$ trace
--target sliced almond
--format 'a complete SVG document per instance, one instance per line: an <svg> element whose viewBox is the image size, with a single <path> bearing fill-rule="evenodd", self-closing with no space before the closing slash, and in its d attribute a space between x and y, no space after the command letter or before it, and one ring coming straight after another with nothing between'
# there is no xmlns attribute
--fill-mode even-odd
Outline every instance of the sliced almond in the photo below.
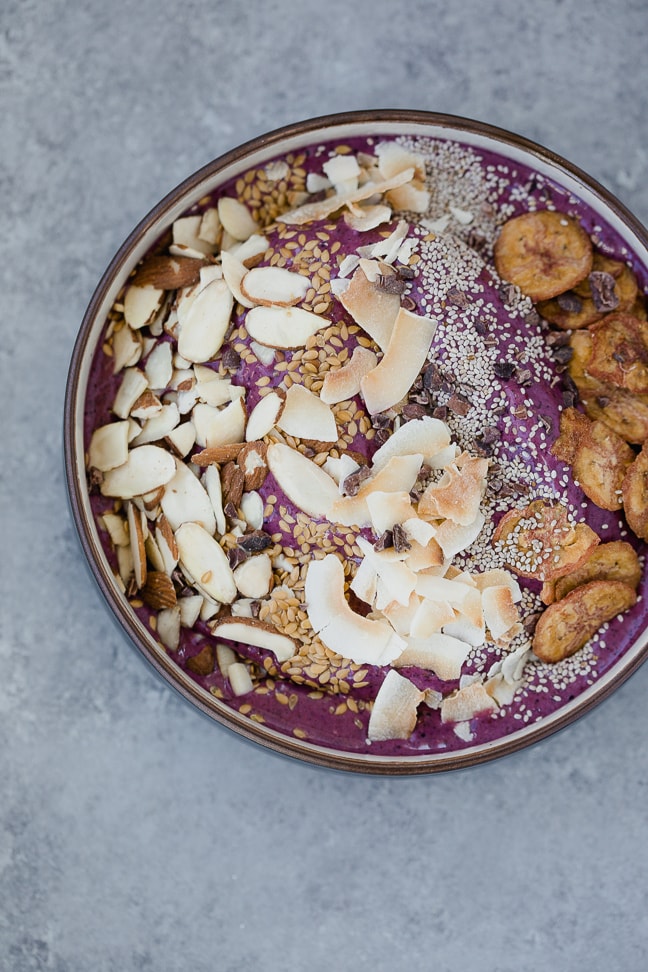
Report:
<svg viewBox="0 0 648 972"><path fill-rule="evenodd" d="M497 702L490 696L481 682L474 681L456 691L444 699L441 706L441 716L442 722L463 722L471 719L478 715L487 714L498 710Z"/></svg>
<svg viewBox="0 0 648 972"><path fill-rule="evenodd" d="M107 531L114 546L128 546L130 541L125 519L121 515L107 512L102 515L101 520L106 531Z"/></svg>
<svg viewBox="0 0 648 972"><path fill-rule="evenodd" d="M239 660L238 656L229 645L222 642L216 642L216 653L217 663L220 671L223 676L226 677L230 666Z"/></svg>
<svg viewBox="0 0 648 972"><path fill-rule="evenodd" d="M240 285L242 294L254 305L279 305L284 307L293 305L304 299L310 286L309 278L300 273L276 266L266 266L252 269L248 271L241 281Z"/></svg>
<svg viewBox="0 0 648 972"><path fill-rule="evenodd" d="M166 484L174 476L176 468L174 457L164 449L155 445L144 445L131 450L124 464L107 472L100 487L103 495L129 499L135 496L139 496Z"/></svg>
<svg viewBox="0 0 648 972"><path fill-rule="evenodd" d="M259 400L250 413L247 423L245 436L247 441L254 441L262 439L277 423L285 406L286 394L282 389L276 389Z"/></svg>
<svg viewBox="0 0 648 972"><path fill-rule="evenodd" d="M168 522L162 513L157 518L155 530L155 539L157 547L163 560L165 572L170 575L176 567L178 562L178 551L173 532Z"/></svg>
<svg viewBox="0 0 648 972"><path fill-rule="evenodd" d="M153 287L136 286L131 284L126 291L124 299L124 317L128 326L136 330L140 329L152 323L161 307L165 296L164 290Z"/></svg>
<svg viewBox="0 0 648 972"><path fill-rule="evenodd" d="M155 571L149 571L144 585L141 591L142 598L148 606L155 610L161 610L172 607L177 603L177 597L175 588L171 579L165 572Z"/></svg>
<svg viewBox="0 0 648 972"><path fill-rule="evenodd" d="M245 436L246 416L246 411L243 399L238 398L222 409L217 409L202 403L195 405L192 411L192 419L196 432L196 441L198 445L209 448L243 442Z"/></svg>
<svg viewBox="0 0 648 972"><path fill-rule="evenodd" d="M310 337L323 328L330 326L331 320L298 307L254 306L247 314L245 323L247 331L253 339L262 345L283 349L292 349L303 348Z"/></svg>
<svg viewBox="0 0 648 972"><path fill-rule="evenodd" d="M119 421L99 427L93 432L88 449L88 467L97 469L104 472L124 464L128 458L129 430L129 421Z"/></svg>
<svg viewBox="0 0 648 972"><path fill-rule="evenodd" d="M119 418L127 419L135 403L146 390L148 386L147 380L144 374L137 368L127 368L124 371L121 383L113 402L112 410Z"/></svg>
<svg viewBox="0 0 648 972"><path fill-rule="evenodd" d="M247 267L239 260L237 256L227 250L223 250L221 254L221 262L224 279L234 298L240 305L246 308L250 308L254 307L254 302L250 298L246 296L242 289L242 282L249 271Z"/></svg>
<svg viewBox="0 0 648 972"><path fill-rule="evenodd" d="M269 245L267 238L260 233L255 233L245 241L237 244L229 251L241 263L248 269L258 264L263 257L267 250Z"/></svg>
<svg viewBox="0 0 648 972"><path fill-rule="evenodd" d="M297 438L307 439L330 444L335 443L339 437L334 415L330 407L318 396L299 384L293 384L288 388L284 407L276 425L287 434Z"/></svg>
<svg viewBox="0 0 648 972"><path fill-rule="evenodd" d="M173 243L169 251L174 254L182 254L183 251L195 253L199 258L214 252L215 244L201 237L201 232L203 217L199 214L182 217L175 220L172 227Z"/></svg>
<svg viewBox="0 0 648 972"><path fill-rule="evenodd" d="M133 285L141 288L148 287L166 291L175 290L194 285L199 281L201 266L205 265L203 261L180 256L164 254L148 256L138 268L132 281Z"/></svg>
<svg viewBox="0 0 648 972"><path fill-rule="evenodd" d="M382 741L394 739L406 739L410 737L416 725L418 707L425 697L425 693L421 691L409 680L392 669L387 675L378 692L371 712L368 729L368 738L373 741Z"/></svg>
<svg viewBox="0 0 648 972"><path fill-rule="evenodd" d="M272 653L279 662L286 661L294 656L298 648L297 643L290 637L282 633L272 626L258 620L241 617L223 617L210 624L211 631L216 637L263 649Z"/></svg>
<svg viewBox="0 0 648 972"><path fill-rule="evenodd" d="M181 623L180 610L177 604L175 606L164 609L158 613L157 618L156 632L165 647L172 651L177 651L180 643Z"/></svg>
<svg viewBox="0 0 648 972"><path fill-rule="evenodd" d="M196 434L192 421L185 421L170 431L166 436L166 440L180 457L185 457L192 449L195 443Z"/></svg>
<svg viewBox="0 0 648 972"><path fill-rule="evenodd" d="M170 526L174 532L185 522L194 522L199 524L211 535L215 534L216 522L212 505L207 492L199 480L185 463L176 459L176 471L172 479L166 484L161 502L161 508Z"/></svg>
<svg viewBox="0 0 648 972"><path fill-rule="evenodd" d="M246 490L241 499L240 507L241 513L248 525L253 530L260 530L264 522L264 503L260 494L255 490Z"/></svg>
<svg viewBox="0 0 648 972"><path fill-rule="evenodd" d="M414 666L432 671L443 681L458 679L461 674L461 670L471 650L471 645L457 638L440 633L434 633L420 641L415 638L410 639L407 647L395 663L396 667L409 666Z"/></svg>
<svg viewBox="0 0 648 972"><path fill-rule="evenodd" d="M147 378L148 384L151 389L160 391L169 387L173 375L172 354L172 346L167 340L156 344L149 354L144 367L144 372Z"/></svg>
<svg viewBox="0 0 648 972"><path fill-rule="evenodd" d="M268 471L267 460L267 445L261 441L247 443L240 452L238 458L238 464L244 475L244 487L246 492L258 490L263 485Z"/></svg>
<svg viewBox="0 0 648 972"><path fill-rule="evenodd" d="M226 554L210 533L197 523L185 522L175 532L175 539L178 547L180 564L186 571L199 591L215 601L228 604L236 598L237 590Z"/></svg>
<svg viewBox="0 0 648 972"><path fill-rule="evenodd" d="M398 314L385 354L375 369L374 369L361 380L361 391L369 413L373 415L388 409L402 399L408 392L427 358L437 322L430 318L419 316L401 308Z"/></svg>
<svg viewBox="0 0 648 972"><path fill-rule="evenodd" d="M113 373L117 374L126 367L132 367L139 361L142 354L143 342L141 334L137 331L133 331L128 325L124 324L120 329L115 331L112 337L113 367Z"/></svg>
<svg viewBox="0 0 648 972"><path fill-rule="evenodd" d="M351 358L347 364L338 369L326 372L320 394L321 400L327 404L334 404L351 399L359 393L362 378L377 366L378 360L373 351L358 345L354 350Z"/></svg>
<svg viewBox="0 0 648 972"><path fill-rule="evenodd" d="M198 620L203 601L202 595L189 595L181 598L177 601L180 612L180 622L183 627L192 628Z"/></svg>
<svg viewBox="0 0 648 972"><path fill-rule="evenodd" d="M233 197L221 197L218 201L218 213L222 226L230 236L239 241L244 241L257 232L259 227L246 205Z"/></svg>
<svg viewBox="0 0 648 972"><path fill-rule="evenodd" d="M405 646L405 642L397 635L386 621L368 619L352 611L344 595L344 572L341 561L330 553L321 560L312 561L309 566L305 586L305 599L310 622L324 644L333 651L359 664L389 664L398 656Z"/></svg>
<svg viewBox="0 0 648 972"><path fill-rule="evenodd" d="M234 569L233 574L236 585L241 595L251 598L264 598L271 590L273 574L271 560L267 553L260 553L249 558Z"/></svg>
<svg viewBox="0 0 648 972"><path fill-rule="evenodd" d="M334 480L317 465L297 451L282 443L274 443L267 448L267 463L280 488L293 503L306 514L315 518L328 518L330 511L339 498L338 488Z"/></svg>
<svg viewBox="0 0 648 972"><path fill-rule="evenodd" d="M133 503L127 503L127 514L131 552L133 559L133 565L135 581L138 590L146 583L147 571L147 565L145 545L145 537L142 514Z"/></svg>
<svg viewBox="0 0 648 972"><path fill-rule="evenodd" d="M139 446L148 443L155 442L167 437L178 425L180 421L180 417L178 409L175 403L161 406L159 413L145 422L141 431L132 441L132 446Z"/></svg>
<svg viewBox="0 0 648 972"><path fill-rule="evenodd" d="M162 404L160 400L151 389L147 388L138 398L131 407L130 416L135 419L141 421L146 421L158 415L162 408Z"/></svg>
<svg viewBox="0 0 648 972"><path fill-rule="evenodd" d="M191 458L192 463L199 466L207 466L214 463L222 463L236 460L244 447L245 443L241 442L234 443L206 448L194 454Z"/></svg>
<svg viewBox="0 0 648 972"><path fill-rule="evenodd" d="M356 323L372 338L382 351L386 351L400 310L400 295L388 292L369 280L362 266L355 271L347 288L339 297L340 301Z"/></svg>
<svg viewBox="0 0 648 972"><path fill-rule="evenodd" d="M180 328L178 340L178 350L187 361L202 362L211 360L221 347L229 325L233 304L232 292L224 280L214 280L198 294L185 314L180 315Z"/></svg>
<svg viewBox="0 0 648 972"><path fill-rule="evenodd" d="M222 536L227 530L226 520L223 508L222 485L219 471L216 465L211 465L207 467L203 479L204 485L209 497L216 520L216 525L217 533Z"/></svg>
<svg viewBox="0 0 648 972"><path fill-rule="evenodd" d="M248 694L253 691L254 687L248 667L242 661L236 661L228 667L227 677L230 683L233 694L237 697Z"/></svg>

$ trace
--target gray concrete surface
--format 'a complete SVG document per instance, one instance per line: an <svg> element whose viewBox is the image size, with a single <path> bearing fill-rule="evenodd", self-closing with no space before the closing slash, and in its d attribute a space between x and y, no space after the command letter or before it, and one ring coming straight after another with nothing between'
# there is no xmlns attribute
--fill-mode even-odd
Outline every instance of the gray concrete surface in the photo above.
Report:
<svg viewBox="0 0 648 972"><path fill-rule="evenodd" d="M0 272L2 279L2 607L0 637L0 969L64 972L211 972L431 968L436 972L546 970L643 971L648 953L646 667L593 713L557 736L512 758L458 774L409 780L351 778L277 758L203 719L152 674L112 623L82 563L66 505L61 456L62 403L68 362L83 310L106 264L130 229L162 195L203 163L250 137L299 118L352 108L408 106L461 114L516 130L560 152L601 180L644 220L648 220L645 4L533 0L385 3L368 0L208 2L204 0L4 0L0 7Z"/></svg>

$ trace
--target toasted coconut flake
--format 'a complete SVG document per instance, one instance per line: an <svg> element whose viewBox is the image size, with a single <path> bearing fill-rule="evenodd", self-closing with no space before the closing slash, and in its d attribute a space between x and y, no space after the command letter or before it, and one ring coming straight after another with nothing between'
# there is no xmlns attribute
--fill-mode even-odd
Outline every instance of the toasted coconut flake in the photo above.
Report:
<svg viewBox="0 0 648 972"><path fill-rule="evenodd" d="M378 360L374 352L361 346L356 346L349 362L341 368L326 373L320 393L321 400L330 405L351 399L359 393L362 378L377 366Z"/></svg>
<svg viewBox="0 0 648 972"><path fill-rule="evenodd" d="M285 405L286 394L282 389L278 389L261 398L253 409L248 419L246 430L246 441L254 441L262 439L278 422Z"/></svg>
<svg viewBox="0 0 648 972"><path fill-rule="evenodd" d="M468 595L466 599L457 610L456 618L444 626L444 633L458 638L465 641L474 646L482 645L485 640L485 627L480 592L474 589L468 588Z"/></svg>
<svg viewBox="0 0 648 972"><path fill-rule="evenodd" d="M136 330L148 325L154 320L163 303L165 295L163 290L152 287L143 287L130 285L126 292L124 300L124 317L128 326Z"/></svg>
<svg viewBox="0 0 648 972"><path fill-rule="evenodd" d="M419 316L401 308L398 314L385 354L375 369L374 369L361 380L361 391L369 413L373 415L391 408L407 394L426 359L436 327L436 322L430 318Z"/></svg>
<svg viewBox="0 0 648 972"><path fill-rule="evenodd" d="M479 506L485 492L488 467L488 459L468 457L459 468L454 464L447 465L440 481L429 485L419 502L418 509L421 516L428 518L448 518L461 525L467 525L474 521L479 512Z"/></svg>
<svg viewBox="0 0 648 972"><path fill-rule="evenodd" d="M482 604L485 623L491 635L492 639L496 641L505 636L520 620L519 613L514 601L514 596L509 586L492 586L482 591Z"/></svg>
<svg viewBox="0 0 648 972"><path fill-rule="evenodd" d="M241 281L241 292L253 304L269 306L273 305L288 306L293 305L304 299L310 286L310 281L307 276L281 267L271 266L250 269Z"/></svg>
<svg viewBox="0 0 648 972"><path fill-rule="evenodd" d="M208 493L199 480L185 463L176 459L176 472L172 479L166 484L163 496L161 500L161 508L169 524L174 531L178 529L183 522L198 522L212 536L216 529L216 522L213 508Z"/></svg>
<svg viewBox="0 0 648 972"><path fill-rule="evenodd" d="M375 151L378 161L378 167L381 175L384 179L389 179L408 169L413 169L414 176L418 179L425 179L425 161L423 157L411 152L396 142L382 142L377 145Z"/></svg>
<svg viewBox="0 0 648 972"><path fill-rule="evenodd" d="M221 197L218 201L218 213L222 226L235 240L244 241L257 232L259 227L246 205L232 197Z"/></svg>
<svg viewBox="0 0 648 972"><path fill-rule="evenodd" d="M259 344L282 349L292 349L303 348L310 337L323 328L330 326L331 320L298 307L256 306L249 311L246 317L246 328L251 337Z"/></svg>
<svg viewBox="0 0 648 972"><path fill-rule="evenodd" d="M333 554L328 554L321 560L312 561L309 566L305 586L305 598L310 622L324 644L333 651L359 664L389 664L398 656L405 646L405 642L397 636L389 624L384 621L367 619L352 611L344 597L344 572L341 562Z"/></svg>
<svg viewBox="0 0 648 972"><path fill-rule="evenodd" d="M443 681L458 679L461 674L461 669L471 650L471 645L457 638L440 633L432 633L424 639L410 638L407 647L394 664L398 667L413 666L433 671Z"/></svg>
<svg viewBox="0 0 648 972"><path fill-rule="evenodd" d="M386 198L391 205L397 210L418 213L426 213L430 204L431 194L422 184L409 183L393 190L388 193Z"/></svg>
<svg viewBox="0 0 648 972"><path fill-rule="evenodd" d="M334 415L330 407L319 397L301 385L293 384L289 388L286 394L285 405L276 423L278 427L287 434L297 438L315 440L328 443L335 443L339 437Z"/></svg>
<svg viewBox="0 0 648 972"><path fill-rule="evenodd" d="M338 487L334 480L316 464L296 450L282 443L274 443L267 448L267 460L269 468L279 486L291 501L306 514L315 518L328 518L333 505L339 498Z"/></svg>
<svg viewBox="0 0 648 972"><path fill-rule="evenodd" d="M263 598L268 594L271 588L273 574L271 560L267 553L260 553L251 557L234 569L233 574L236 585L241 595L251 598Z"/></svg>
<svg viewBox="0 0 648 972"><path fill-rule="evenodd" d="M450 430L444 422L428 416L407 422L391 435L387 442L377 450L372 459L372 465L374 469L382 469L393 457L411 455L420 453L422 460L428 462L430 458L450 445Z"/></svg>
<svg viewBox="0 0 648 972"><path fill-rule="evenodd" d="M463 722L468 721L477 716L497 711L498 707L497 703L488 693L484 685L478 681L474 681L458 690L444 699L441 708L441 716L442 722Z"/></svg>
<svg viewBox="0 0 648 972"><path fill-rule="evenodd" d="M278 221L292 225L302 225L317 220L324 219L348 203L355 203L374 196L378 196L411 180L414 174L414 169L407 169L391 178L386 180L375 182L368 182L356 191L349 194L343 193L336 193L319 202L308 203L296 209L277 217Z"/></svg>
<svg viewBox="0 0 648 972"><path fill-rule="evenodd" d="M282 633L271 625L257 620L243 617L224 617L218 619L210 624L211 631L217 637L266 650L272 653L279 662L283 662L293 657L297 650L297 644L291 637Z"/></svg>
<svg viewBox="0 0 648 972"><path fill-rule="evenodd" d="M233 302L232 292L224 280L214 280L197 295L186 312L179 313L180 329L178 340L178 350L187 361L200 362L211 360L221 347L229 325Z"/></svg>
<svg viewBox="0 0 648 972"><path fill-rule="evenodd" d="M145 445L131 449L126 462L122 465L106 472L101 487L102 495L128 499L142 495L166 484L175 475L175 460L164 448L153 445Z"/></svg>
<svg viewBox="0 0 648 972"><path fill-rule="evenodd" d="M455 617L455 610L449 602L427 598L422 598L415 615L412 620L410 634L417 639L428 639L434 634L440 633L445 625L453 621Z"/></svg>
<svg viewBox="0 0 648 972"><path fill-rule="evenodd" d="M371 712L368 729L368 738L372 741L383 741L393 739L406 739L410 737L416 725L418 705L425 699L425 693L416 688L414 684L394 670L388 673L379 690Z"/></svg>
<svg viewBox="0 0 648 972"><path fill-rule="evenodd" d="M468 549L480 534L485 522L485 517L481 512L476 517L471 523L464 525L458 524L451 520L447 519L438 527L434 538L441 547L446 558L450 560L459 552Z"/></svg>
<svg viewBox="0 0 648 972"><path fill-rule="evenodd" d="M360 564L349 586L353 593L363 601L368 604L372 605L376 596L377 586L377 574L374 568L368 559L363 559Z"/></svg>
<svg viewBox="0 0 648 972"><path fill-rule="evenodd" d="M359 232L365 232L375 228L389 221L392 216L391 206L379 204L380 205L369 205L348 211L344 215L344 222L353 230Z"/></svg>
<svg viewBox="0 0 648 972"><path fill-rule="evenodd" d="M414 513L410 496L408 492L390 492L374 491L367 496L367 503L374 531L378 536L387 530L392 530L394 525L403 523L403 521L412 517Z"/></svg>
<svg viewBox="0 0 648 972"><path fill-rule="evenodd" d="M387 348L400 310L400 295L390 293L368 279L361 265L352 276L349 286L340 296L340 301L356 323L369 335L384 352Z"/></svg>
<svg viewBox="0 0 648 972"><path fill-rule="evenodd" d="M180 564L191 578L194 585L199 591L215 601L228 604L236 597L237 591L232 572L226 554L210 533L197 523L185 522L175 532L175 538L178 548Z"/></svg>
<svg viewBox="0 0 648 972"><path fill-rule="evenodd" d="M113 469L124 464L128 457L128 441L129 425L128 421L119 421L99 427L93 432L88 449L88 467L97 469L103 472Z"/></svg>
<svg viewBox="0 0 648 972"><path fill-rule="evenodd" d="M338 497L329 512L331 520L347 526L365 527L372 525L367 500L369 494L376 491L391 492L410 491L417 479L423 459L421 453L411 455L397 455L386 461L385 465L362 483L355 497Z"/></svg>
<svg viewBox="0 0 648 972"><path fill-rule="evenodd" d="M356 542L375 571L382 585L382 591L379 583L379 597L376 602L376 607L381 610L394 601L402 605L407 605L416 586L417 580L415 573L401 560L395 559L398 555L393 550L377 552L364 537L359 536Z"/></svg>

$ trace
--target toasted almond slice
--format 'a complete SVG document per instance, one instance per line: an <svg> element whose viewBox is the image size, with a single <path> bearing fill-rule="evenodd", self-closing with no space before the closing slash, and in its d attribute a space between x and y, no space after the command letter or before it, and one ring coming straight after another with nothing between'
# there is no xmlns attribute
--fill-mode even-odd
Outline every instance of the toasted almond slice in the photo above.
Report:
<svg viewBox="0 0 648 972"><path fill-rule="evenodd" d="M223 508L222 485L219 471L216 465L209 465L206 470L203 477L203 482L209 497L216 520L216 529L218 534L222 536L227 530L226 520Z"/></svg>
<svg viewBox="0 0 648 972"><path fill-rule="evenodd" d="M224 280L214 280L197 295L186 312L180 315L180 328L178 340L178 350L187 361L202 362L211 360L221 347L229 325L233 304L232 292Z"/></svg>
<svg viewBox="0 0 648 972"><path fill-rule="evenodd" d="M166 562L161 552L153 531L152 533L153 526L149 525L148 531L145 541L145 549L148 562L153 572L162 572L166 574ZM165 607L170 605L160 605ZM149 570L149 577L151 572Z"/></svg>
<svg viewBox="0 0 648 972"><path fill-rule="evenodd" d="M145 445L131 449L126 462L122 465L106 472L100 488L103 495L128 499L142 495L168 483L175 473L175 461L171 454L161 447L154 445Z"/></svg>
<svg viewBox="0 0 648 972"><path fill-rule="evenodd" d="M507 586L495 586L489 587L482 592L482 602L485 624L490 633L493 640L497 641L506 635L520 620L519 613L514 601L514 597L511 588Z"/></svg>
<svg viewBox="0 0 648 972"><path fill-rule="evenodd" d="M331 320L298 307L256 306L249 311L246 317L245 325L248 332L253 339L262 345L283 349L292 349L303 348L310 337L323 328L330 326Z"/></svg>
<svg viewBox="0 0 648 972"><path fill-rule="evenodd" d="M442 421L425 415L422 419L415 419L405 423L376 451L372 459L372 467L377 470L382 469L393 457L411 455L420 453L423 461L428 462L430 458L450 445L450 430Z"/></svg>
<svg viewBox="0 0 648 972"><path fill-rule="evenodd" d="M172 403L167 405L163 405L158 414L146 421L141 431L132 441L133 446L139 446L148 443L155 442L167 437L178 425L180 420L179 412L176 404Z"/></svg>
<svg viewBox="0 0 648 972"><path fill-rule="evenodd" d="M163 571L148 571L146 578L146 582L142 587L141 596L145 603L150 607L157 611L173 607L177 602L177 597L174 585L172 579Z"/></svg>
<svg viewBox="0 0 648 972"><path fill-rule="evenodd" d="M308 277L298 272L275 266L256 267L248 271L241 281L240 285L242 294L254 305L270 305L291 306L304 299L310 286L310 281Z"/></svg>
<svg viewBox="0 0 648 972"><path fill-rule="evenodd" d="M230 380L217 376L215 380L211 380L204 382L198 381L195 387L196 396L199 401L216 407L227 403L234 400L235 398L244 396L246 390L240 386L234 386Z"/></svg>
<svg viewBox="0 0 648 972"><path fill-rule="evenodd" d="M248 419L245 434L247 441L256 441L262 439L278 422L285 406L286 394L283 389L276 389L258 401L252 410Z"/></svg>
<svg viewBox="0 0 648 972"><path fill-rule="evenodd" d="M458 679L461 674L461 669L471 650L471 645L457 638L441 633L434 633L424 639L410 638L407 647L394 664L398 667L413 666L433 671L443 681Z"/></svg>
<svg viewBox="0 0 648 972"><path fill-rule="evenodd" d="M162 404L159 398L148 388L136 399L131 408L130 416L135 419L142 421L148 420L158 415L162 408Z"/></svg>
<svg viewBox="0 0 648 972"><path fill-rule="evenodd" d="M300 384L292 384L286 394L285 405L276 423L285 433L296 438L315 440L326 443L335 443L339 437L334 415L330 407L316 395Z"/></svg>
<svg viewBox="0 0 648 972"><path fill-rule="evenodd" d="M167 434L166 440L180 457L184 457L190 452L194 445L196 436L195 429L191 421L186 421L177 426Z"/></svg>
<svg viewBox="0 0 648 972"><path fill-rule="evenodd" d="M209 448L236 443L244 442L246 421L246 409L242 398L238 398L222 409L217 409L209 405L199 403L195 405L192 411L192 419L196 432L196 441L198 445Z"/></svg>
<svg viewBox="0 0 648 972"><path fill-rule="evenodd" d="M255 233L247 239L247 240L232 247L229 252L241 263L248 269L257 265L264 255L269 245L266 237L259 233Z"/></svg>
<svg viewBox="0 0 648 972"><path fill-rule="evenodd" d="M194 454L191 458L192 463L202 467L210 465L214 463L224 463L237 459L244 446L243 442L234 443L206 448L199 452Z"/></svg>
<svg viewBox="0 0 648 972"><path fill-rule="evenodd" d="M229 604L238 595L232 572L226 554L210 533L197 523L185 522L175 532L175 539L178 547L180 564L191 578L197 589L215 601Z"/></svg>
<svg viewBox="0 0 648 972"><path fill-rule="evenodd" d="M358 207L348 211L344 215L344 221L351 229L357 232L365 232L375 228L389 221L392 216L391 206L380 204L378 205L369 205L362 207Z"/></svg>
<svg viewBox="0 0 648 972"><path fill-rule="evenodd" d="M141 334L137 331L133 331L128 325L124 324L121 328L113 333L112 340L113 364L113 373L116 374L126 367L132 367L139 361L142 354L143 346L143 342Z"/></svg>
<svg viewBox="0 0 648 972"><path fill-rule="evenodd" d="M127 419L135 403L146 390L148 386L147 380L144 374L138 368L127 368L124 371L121 383L113 403L112 410L119 418Z"/></svg>
<svg viewBox="0 0 648 972"><path fill-rule="evenodd" d="M216 245L200 237L203 216L197 214L176 219L173 224L172 229L173 244L171 249L172 253L190 250L203 257L212 253Z"/></svg>
<svg viewBox="0 0 648 972"><path fill-rule="evenodd" d="M180 635L181 621L180 610L177 604L175 606L167 608L159 612L157 616L157 623L156 628L157 634L165 647L172 651L177 651L180 643Z"/></svg>
<svg viewBox="0 0 648 972"><path fill-rule="evenodd" d="M441 716L442 722L462 722L470 720L476 716L497 711L499 704L490 696L481 682L474 681L456 691L444 699L441 706Z"/></svg>
<svg viewBox="0 0 648 972"><path fill-rule="evenodd" d="M382 350L386 351L400 308L400 296L382 289L375 283L370 281L361 265L354 273L348 287L340 296L340 301L356 323L371 337Z"/></svg>
<svg viewBox="0 0 648 972"><path fill-rule="evenodd" d="M327 404L334 404L350 399L359 393L362 378L377 366L378 360L373 351L358 345L354 350L350 361L341 368L326 373L320 393L321 400Z"/></svg>
<svg viewBox="0 0 648 972"><path fill-rule="evenodd" d="M137 588L141 588L146 583L147 571L147 566L144 533L142 518L142 514L132 502L127 503L127 514L131 551L133 559L134 576Z"/></svg>
<svg viewBox="0 0 648 972"><path fill-rule="evenodd" d="M244 487L246 492L255 491L263 485L268 471L267 460L267 445L262 441L256 441L245 444L238 457L238 463L245 476Z"/></svg>
<svg viewBox="0 0 648 972"><path fill-rule="evenodd" d="M233 197L221 197L218 201L218 214L223 227L235 240L244 241L257 232L259 228L250 211L245 204Z"/></svg>
<svg viewBox="0 0 648 972"><path fill-rule="evenodd" d="M375 369L374 369L361 380L361 391L370 415L389 409L407 394L426 359L435 330L437 322L430 318L419 316L401 308L398 314L385 354Z"/></svg>
<svg viewBox="0 0 648 972"><path fill-rule="evenodd" d="M236 585L241 595L252 598L263 598L268 594L271 588L273 575L271 560L267 553L260 553L249 558L234 569L233 574Z"/></svg>
<svg viewBox="0 0 648 972"><path fill-rule="evenodd" d="M290 500L305 513L315 518L327 518L333 505L339 498L338 488L334 480L316 464L296 450L282 443L272 443L267 450L267 463L279 486Z"/></svg>
<svg viewBox="0 0 648 972"><path fill-rule="evenodd" d="M383 741L393 739L406 739L410 737L416 725L418 705L425 699L425 693L421 691L409 680L393 670L388 673L379 690L371 712L368 729L368 738L372 741Z"/></svg>
<svg viewBox="0 0 648 972"><path fill-rule="evenodd" d="M280 663L286 661L294 656L298 647L296 642L289 636L282 633L271 625L257 620L243 617L224 617L218 619L210 624L211 631L217 637L270 651Z"/></svg>
<svg viewBox="0 0 648 972"><path fill-rule="evenodd" d="M129 421L119 421L99 427L93 432L88 449L88 467L97 469L104 472L124 464L128 458L129 430Z"/></svg>
<svg viewBox="0 0 648 972"><path fill-rule="evenodd" d="M242 289L242 281L249 271L247 267L231 252L223 250L221 254L221 262L224 279L234 298L239 304L246 308L250 308L254 307L254 302L250 298L246 296Z"/></svg>
<svg viewBox="0 0 648 972"><path fill-rule="evenodd" d="M207 492L199 480L185 463L180 460L176 459L176 471L172 479L166 484L163 496L161 500L161 509L173 531L177 530L184 522L197 522L212 536L216 529L216 522L213 508Z"/></svg>
<svg viewBox="0 0 648 972"><path fill-rule="evenodd" d="M277 217L278 221L292 225L303 225L315 220L324 219L347 203L359 202L374 195L378 196L411 180L415 170L411 168L399 173L390 179L374 182L368 182L356 191L349 194L340 194L336 193L319 202L309 203Z"/></svg>
<svg viewBox="0 0 648 972"><path fill-rule="evenodd" d="M127 289L124 299L124 317L128 326L136 330L148 325L154 320L162 305L165 295L163 290L153 287L142 287L131 284Z"/></svg>
<svg viewBox="0 0 648 972"><path fill-rule="evenodd" d="M273 348L263 346L256 341L252 340L249 346L250 349L260 362L268 367L274 364L276 356L275 351Z"/></svg>
<svg viewBox="0 0 648 972"><path fill-rule="evenodd" d="M120 546L116 548L117 566L118 576L122 586L122 590L125 592L129 586L133 576L133 556L131 550L130 543L126 546Z"/></svg>
<svg viewBox="0 0 648 972"><path fill-rule="evenodd" d="M309 565L305 586L305 598L310 622L324 644L333 651L359 664L389 664L398 656L405 646L405 642L397 635L386 621L368 619L352 611L344 595L344 572L340 559L329 553L321 560L312 561Z"/></svg>

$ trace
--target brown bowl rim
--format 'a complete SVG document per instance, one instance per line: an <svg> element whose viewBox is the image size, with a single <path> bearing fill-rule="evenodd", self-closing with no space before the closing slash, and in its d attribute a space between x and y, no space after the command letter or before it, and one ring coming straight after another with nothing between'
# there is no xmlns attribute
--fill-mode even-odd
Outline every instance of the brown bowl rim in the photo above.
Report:
<svg viewBox="0 0 648 972"><path fill-rule="evenodd" d="M618 198L585 171L539 143L500 127L457 115L420 110L391 108L342 112L313 117L277 128L248 140L206 164L177 185L159 201L135 227L122 243L99 280L83 317L72 352L65 392L63 431L65 473L70 510L85 560L110 612L139 653L167 683L198 710L244 738L277 753L314 765L369 775L406 776L443 772L475 766L515 753L563 729L592 710L625 682L644 662L648 653L648 642L629 659L619 658L614 676L602 685L597 684L555 716L489 743L446 754L384 757L327 748L288 736L246 719L214 698L210 700L198 684L185 677L173 660L153 652L137 635L134 615L124 598L118 597L114 584L95 557L89 535L90 528L80 487L79 460L74 448L77 399L81 369L94 320L116 275L122 270L139 239L182 197L189 194L207 179L259 149L279 148L286 139L326 129L321 138L334 138L336 128L352 125L400 124L405 132L408 125L427 125L450 130L457 141L463 134L483 136L505 148L512 147L566 173L600 199L648 250L648 231Z"/></svg>

